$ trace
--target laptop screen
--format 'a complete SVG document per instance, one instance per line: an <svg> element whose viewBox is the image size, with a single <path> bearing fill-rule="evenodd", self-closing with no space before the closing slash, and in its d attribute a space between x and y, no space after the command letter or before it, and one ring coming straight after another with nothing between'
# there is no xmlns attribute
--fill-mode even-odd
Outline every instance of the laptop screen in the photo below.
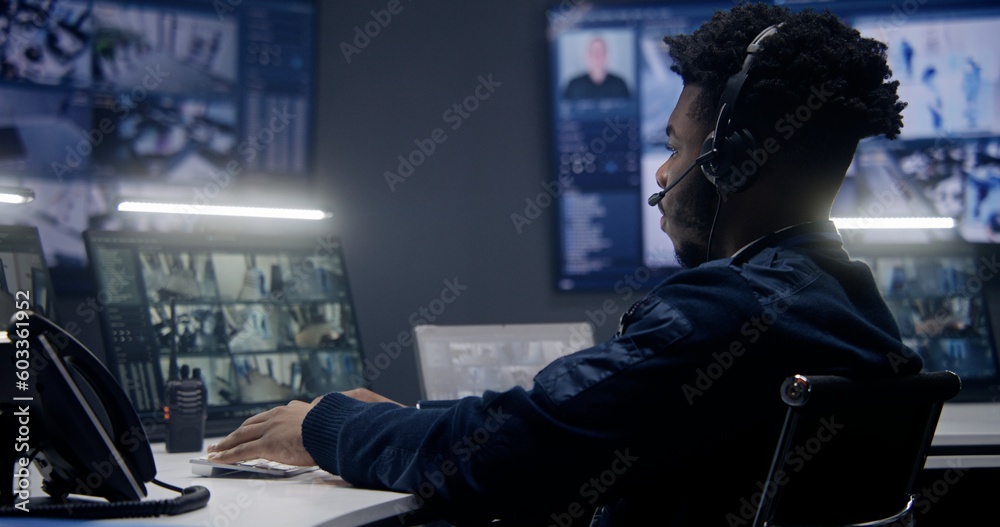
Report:
<svg viewBox="0 0 1000 527"><path fill-rule="evenodd" d="M593 329L587 322L573 323L488 325L419 325L414 327L422 396L426 400L446 400L481 394L487 390L500 391L520 386L526 389L531 388L534 376L549 363L562 356L594 345Z"/></svg>

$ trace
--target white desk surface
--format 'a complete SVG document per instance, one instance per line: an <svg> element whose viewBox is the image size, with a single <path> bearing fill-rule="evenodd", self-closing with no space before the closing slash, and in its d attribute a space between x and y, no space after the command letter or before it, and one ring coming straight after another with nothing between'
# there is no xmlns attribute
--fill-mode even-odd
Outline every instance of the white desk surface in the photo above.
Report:
<svg viewBox="0 0 1000 527"><path fill-rule="evenodd" d="M209 489L211 497L205 508L180 515L144 519L110 520L90 522L86 525L113 527L138 524L208 527L253 527L257 526L300 527L345 527L358 526L399 515L417 509L417 498L408 494L353 488L340 478L320 470L288 478L277 479L257 476L210 478L193 475L189 460L200 455L196 453L166 454L162 441L152 445L157 467L157 480L179 487L201 485ZM943 409L932 445L936 447L1000 447L1000 403L948 403ZM1000 468L1000 449L994 453L931 455L924 466L929 469L967 468ZM149 499L168 499L178 496L173 492L148 483ZM32 483L32 496L45 496L39 487L40 478L35 472ZM32 526L40 525L37 521L23 523Z"/></svg>
<svg viewBox="0 0 1000 527"><path fill-rule="evenodd" d="M991 453L934 455L928 457L925 467L931 469L954 468L1000 468L1000 403L946 403L942 411L931 447L993 447Z"/></svg>
<svg viewBox="0 0 1000 527"><path fill-rule="evenodd" d="M340 478L319 470L287 478L274 478L251 475L246 477L203 477L192 474L190 459L205 454L191 453L166 454L163 442L152 443L157 469L157 479L171 485L182 487L201 485L209 489L211 497L206 507L179 515L139 519L107 520L85 524L113 527L138 524L209 527L339 527L358 526L411 511L416 508L416 498L409 494L353 488ZM147 487L148 499L170 499L179 495L150 483ZM38 486L40 477L35 473L32 496L46 496Z"/></svg>

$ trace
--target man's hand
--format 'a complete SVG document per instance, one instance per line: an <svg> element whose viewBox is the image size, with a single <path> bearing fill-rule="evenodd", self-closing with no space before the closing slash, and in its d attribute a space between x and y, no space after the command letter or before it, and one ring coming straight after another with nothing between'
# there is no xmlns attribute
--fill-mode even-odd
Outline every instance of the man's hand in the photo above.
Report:
<svg viewBox="0 0 1000 527"><path fill-rule="evenodd" d="M262 458L291 465L308 466L317 464L304 448L301 431L302 423L306 415L321 398L317 398L311 403L292 401L288 405L274 408L249 418L236 430L219 442L208 447L208 460L225 463L229 463L258 458Z"/></svg>
<svg viewBox="0 0 1000 527"><path fill-rule="evenodd" d="M229 463L252 459L261 458L290 465L309 466L316 464L304 447L301 432L302 424L307 414L322 399L322 395L309 403L294 401L285 406L277 407L254 416L246 420L239 428L217 443L208 446L209 460L224 463ZM402 405L366 389L353 389L342 394L362 402L377 403L385 402Z"/></svg>

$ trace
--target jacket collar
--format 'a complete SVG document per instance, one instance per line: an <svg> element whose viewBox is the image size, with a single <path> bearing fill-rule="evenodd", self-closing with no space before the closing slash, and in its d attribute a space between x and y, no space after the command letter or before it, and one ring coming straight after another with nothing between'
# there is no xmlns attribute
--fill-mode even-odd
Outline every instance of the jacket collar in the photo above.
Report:
<svg viewBox="0 0 1000 527"><path fill-rule="evenodd" d="M776 247L790 248L810 244L822 243L837 246L842 246L842 240L833 222L828 220L823 220L799 224L781 229L758 239L748 244L735 253L730 259L735 263L745 262L765 248Z"/></svg>

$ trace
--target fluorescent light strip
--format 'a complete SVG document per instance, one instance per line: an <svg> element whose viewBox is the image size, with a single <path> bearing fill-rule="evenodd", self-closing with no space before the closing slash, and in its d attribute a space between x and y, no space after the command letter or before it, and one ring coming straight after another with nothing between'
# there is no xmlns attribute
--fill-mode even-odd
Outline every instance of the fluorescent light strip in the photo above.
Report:
<svg viewBox="0 0 1000 527"><path fill-rule="evenodd" d="M33 201L35 195L33 190L28 188L14 187L0 186L0 203L13 204L25 204Z"/></svg>
<svg viewBox="0 0 1000 527"><path fill-rule="evenodd" d="M838 229L951 229L956 227L955 220L949 217L887 217L883 218L861 217L854 218L831 218Z"/></svg>
<svg viewBox="0 0 1000 527"><path fill-rule="evenodd" d="M263 207L248 207L162 203L130 201L124 201L118 204L118 211L198 215L249 217L280 219L322 220L331 217L330 213L316 209L267 208Z"/></svg>
<svg viewBox="0 0 1000 527"><path fill-rule="evenodd" d="M33 201L24 196L15 194L5 193L0 193L0 203L13 204L24 204Z"/></svg>

